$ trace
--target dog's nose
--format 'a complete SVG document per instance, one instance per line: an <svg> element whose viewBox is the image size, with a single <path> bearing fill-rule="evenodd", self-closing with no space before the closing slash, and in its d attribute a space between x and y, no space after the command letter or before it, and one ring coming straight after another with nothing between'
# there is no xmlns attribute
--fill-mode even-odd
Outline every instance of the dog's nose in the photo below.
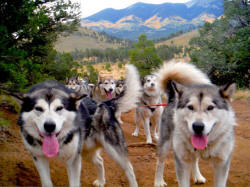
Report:
<svg viewBox="0 0 250 187"><path fill-rule="evenodd" d="M111 88L110 87L109 92L112 92L114 90Z"/></svg>
<svg viewBox="0 0 250 187"><path fill-rule="evenodd" d="M151 86L154 87L156 85L153 83L151 83Z"/></svg>
<svg viewBox="0 0 250 187"><path fill-rule="evenodd" d="M200 135L202 135L202 133L204 129L204 123L200 122L194 122L192 126L193 130L194 130L195 134Z"/></svg>
<svg viewBox="0 0 250 187"><path fill-rule="evenodd" d="M47 133L51 133L55 130L56 126L55 123L51 122L45 122L44 127L44 128Z"/></svg>

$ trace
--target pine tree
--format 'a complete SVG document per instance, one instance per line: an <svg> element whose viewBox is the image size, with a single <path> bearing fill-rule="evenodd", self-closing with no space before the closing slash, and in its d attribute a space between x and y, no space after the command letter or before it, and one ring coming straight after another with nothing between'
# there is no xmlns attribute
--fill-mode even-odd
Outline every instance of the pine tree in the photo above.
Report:
<svg viewBox="0 0 250 187"><path fill-rule="evenodd" d="M139 72L141 76L144 76L151 73L154 70L162 64L162 61L158 56L155 49L153 41L149 40L147 40L147 38L145 34L141 34L138 38L138 42L136 44L135 42L135 47L134 49L129 51L130 61L130 63L134 64L138 69Z"/></svg>
<svg viewBox="0 0 250 187"><path fill-rule="evenodd" d="M55 63L55 61L49 61L48 55L53 51L53 45L59 36L76 30L79 22L79 6L70 1L58 0L48 0L44 1L40 0L0 0L0 37L1 35L0 44L0 87L6 89L21 89L52 76L47 74L47 73L51 63Z"/></svg>
<svg viewBox="0 0 250 187"><path fill-rule="evenodd" d="M236 82L239 87L250 87L250 39L250 3L246 0L224 0L224 5L225 9L223 18L217 20L213 23L207 23L199 30L200 36L190 40L190 45L189 54L193 62L205 71L206 71L213 82L217 84L224 84L228 82Z"/></svg>

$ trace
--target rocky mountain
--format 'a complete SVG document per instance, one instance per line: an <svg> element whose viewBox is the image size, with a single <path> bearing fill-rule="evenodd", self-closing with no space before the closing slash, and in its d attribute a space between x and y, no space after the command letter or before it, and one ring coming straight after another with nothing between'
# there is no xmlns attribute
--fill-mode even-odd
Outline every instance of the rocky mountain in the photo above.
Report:
<svg viewBox="0 0 250 187"><path fill-rule="evenodd" d="M211 22L223 14L223 0L192 0L186 3L171 3L155 4L137 3L126 8L118 10L110 8L101 11L93 15L86 18L82 19L82 26L88 27L93 29L99 32L103 31L109 34L120 38L129 39L135 40L141 33L145 33L149 38L153 39L161 37L165 37L171 33L176 32L180 30L187 30L198 27L198 26L203 24L206 21Z"/></svg>

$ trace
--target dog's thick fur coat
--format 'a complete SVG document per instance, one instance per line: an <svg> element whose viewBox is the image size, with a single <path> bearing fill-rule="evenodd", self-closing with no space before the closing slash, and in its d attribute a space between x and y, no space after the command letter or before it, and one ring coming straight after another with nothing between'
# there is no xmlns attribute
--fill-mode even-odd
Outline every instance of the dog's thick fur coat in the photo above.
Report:
<svg viewBox="0 0 250 187"><path fill-rule="evenodd" d="M97 85L95 85L93 89L91 94L92 98L98 102L102 102L103 101L108 100L115 97L116 95L115 89L116 87L116 83L113 77L111 76L102 76L102 78L99 74Z"/></svg>
<svg viewBox="0 0 250 187"><path fill-rule="evenodd" d="M235 84L231 84L220 88L212 84L205 74L189 63L178 63L170 62L165 64L159 71L158 76L162 90L166 92L168 99L168 104L163 113L160 129L160 134L158 144L158 157L156 166L155 181L154 183L155 187L161 187L167 185L163 179L164 163L167 153L171 147L173 147L176 172L179 186L184 187L190 186L190 172L191 172L195 183L205 183L206 179L201 174L198 165L199 158L210 160L213 166L214 172L214 183L216 187L222 187L226 186L226 182L229 170L231 153L234 145L234 134L235 116L230 101L235 90Z"/></svg>
<svg viewBox="0 0 250 187"><path fill-rule="evenodd" d="M22 100L22 109L19 118L19 124L23 141L25 146L31 154L36 167L40 176L42 186L53 186L50 176L48 157L58 156L62 160L66 162L69 181L69 185L72 187L80 186L81 162L81 153L83 149L85 154L92 160L98 171L98 179L94 181L94 186L104 186L105 182L105 172L102 158L100 155L101 148L104 148L107 154L117 162L124 171L129 181L130 186L137 186L137 184L133 169L128 157L128 151L122 130L116 118L117 113L124 112L131 109L136 106L140 96L140 83L138 73L134 66L128 64L126 75L127 78L125 84L127 89L118 97L98 104L89 97L81 98L84 97L67 88L61 83L53 81L46 81L33 86L28 92L16 96Z"/></svg>
<svg viewBox="0 0 250 187"><path fill-rule="evenodd" d="M134 136L138 136L139 133L140 121L142 121L144 126L144 130L146 137L146 143L152 143L152 139L150 129L150 121L151 117L154 117L154 125L155 125L153 134L156 141L158 141L159 126L160 124L161 116L163 111L163 107L161 106L141 106L136 108L135 113L135 118L136 128L132 134ZM143 93L142 94L139 105L153 105L162 104L161 91L158 84L157 77L158 76L151 74L153 75L146 75L142 80Z"/></svg>

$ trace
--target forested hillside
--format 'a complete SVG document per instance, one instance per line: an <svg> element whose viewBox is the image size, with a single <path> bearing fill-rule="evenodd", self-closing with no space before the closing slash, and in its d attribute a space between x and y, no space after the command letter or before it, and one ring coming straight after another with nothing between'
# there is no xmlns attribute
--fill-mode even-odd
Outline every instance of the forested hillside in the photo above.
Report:
<svg viewBox="0 0 250 187"><path fill-rule="evenodd" d="M87 27L81 27L81 26L76 29L78 30L67 36L63 36L59 38L55 45L55 49L61 52L68 52L76 50L81 50L83 51L87 49L104 49L109 48L128 47L132 42L128 40L126 40L120 39L109 35L104 32L97 32L91 29L85 28Z"/></svg>
<svg viewBox="0 0 250 187"><path fill-rule="evenodd" d="M214 83L219 84L224 84L230 82L236 82L239 87L250 87L250 4L248 0L225 0L224 3L225 10L224 15L222 18L212 23L207 23L199 29L199 37L192 38L189 44L190 44L189 54L192 61L206 72Z"/></svg>

